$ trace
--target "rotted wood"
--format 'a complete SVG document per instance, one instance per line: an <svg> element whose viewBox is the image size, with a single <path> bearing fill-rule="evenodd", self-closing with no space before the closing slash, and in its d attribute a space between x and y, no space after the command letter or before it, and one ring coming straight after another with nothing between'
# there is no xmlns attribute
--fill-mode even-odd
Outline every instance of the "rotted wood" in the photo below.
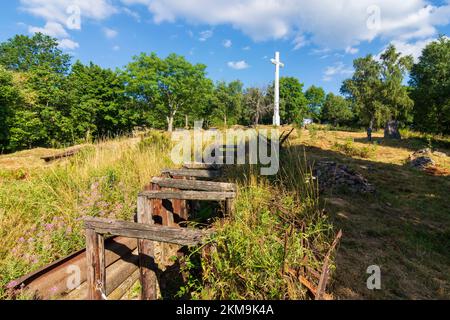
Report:
<svg viewBox="0 0 450 320"><path fill-rule="evenodd" d="M46 162L49 162L60 159L73 156L80 152L82 148L76 148L74 149L60 153L54 155L44 156L40 158Z"/></svg>
<svg viewBox="0 0 450 320"><path fill-rule="evenodd" d="M141 300L156 300L157 296L157 285L156 271L157 269L155 261L154 239L150 239L143 237L138 237L136 231L136 227L141 227L141 231L151 227L155 228L153 218L153 203L148 198L139 196L137 206L137 216L138 224L134 223L131 224L112 220L86 220L85 223L87 227L90 223L97 232L105 232L113 234L116 232L132 238L138 238L139 261L140 269L141 291ZM147 235L152 233L147 231ZM126 232L131 230L135 232ZM102 225L104 229L102 231Z"/></svg>
<svg viewBox="0 0 450 320"><path fill-rule="evenodd" d="M235 183L227 183L206 181L190 180L186 180L166 178L154 177L151 182L161 187L172 188L176 188L181 190L204 191L219 192L224 191L235 192L237 188Z"/></svg>
<svg viewBox="0 0 450 320"><path fill-rule="evenodd" d="M110 219L94 218L90 217L85 219L85 228L95 230L95 232L102 234L120 235L124 237L134 238L175 244L183 246L195 246L203 243L204 239L210 236L213 231L209 230L205 230L182 228L162 226L155 225L144 223L137 223L125 221L119 221ZM142 221L146 219L141 219Z"/></svg>
<svg viewBox="0 0 450 320"><path fill-rule="evenodd" d="M195 163L187 163L183 164L183 168L186 169L205 170L219 170L224 166L217 164L212 164L193 162Z"/></svg>
<svg viewBox="0 0 450 320"><path fill-rule="evenodd" d="M284 137L285 130L280 137L280 147L282 147L284 142L286 141L295 129L296 128L292 128L289 132L290 133L287 133Z"/></svg>
<svg viewBox="0 0 450 320"><path fill-rule="evenodd" d="M221 172L218 170L211 170L189 169L167 169L162 171L162 174L167 175L171 177L190 177L194 178L213 179L218 178L221 176Z"/></svg>
<svg viewBox="0 0 450 320"><path fill-rule="evenodd" d="M342 236L342 230L339 230L339 231L325 257L321 275L317 289L316 296L316 300L320 300L323 299L326 288L327 283L329 278L330 272L329 264L331 255L334 251L340 240Z"/></svg>
<svg viewBox="0 0 450 320"><path fill-rule="evenodd" d="M87 270L88 300L102 300L105 295L106 291L105 251L104 244L104 237L91 228L87 228L86 233L86 248Z"/></svg>
<svg viewBox="0 0 450 320"><path fill-rule="evenodd" d="M139 194L139 197L146 197L149 199L174 199L189 200L212 201L224 201L231 198L232 199L236 197L236 192L217 192L195 191L144 191Z"/></svg>

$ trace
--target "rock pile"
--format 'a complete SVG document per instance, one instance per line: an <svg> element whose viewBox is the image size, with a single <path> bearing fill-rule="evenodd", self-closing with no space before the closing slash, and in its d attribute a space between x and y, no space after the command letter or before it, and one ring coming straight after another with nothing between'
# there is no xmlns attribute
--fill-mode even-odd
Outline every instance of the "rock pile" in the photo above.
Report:
<svg viewBox="0 0 450 320"><path fill-rule="evenodd" d="M354 193L373 193L375 189L362 175L349 168L345 165L330 161L320 161L315 164L313 171L313 175L318 179L320 192L335 187L341 188L341 187Z"/></svg>
<svg viewBox="0 0 450 320"><path fill-rule="evenodd" d="M436 165L435 164L434 160L429 156L433 153L432 152L430 148L426 148L414 152L409 158L410 164L413 168L416 168L421 170L425 170L427 167Z"/></svg>

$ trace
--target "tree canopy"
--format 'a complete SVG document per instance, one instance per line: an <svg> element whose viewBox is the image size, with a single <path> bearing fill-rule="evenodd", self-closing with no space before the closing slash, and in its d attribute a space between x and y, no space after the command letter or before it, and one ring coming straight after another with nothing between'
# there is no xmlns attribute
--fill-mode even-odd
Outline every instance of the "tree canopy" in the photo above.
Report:
<svg viewBox="0 0 450 320"><path fill-rule="evenodd" d="M446 37L441 36L438 40L430 43L423 51L418 63L413 66L411 74L410 84L412 88L412 97L415 103L414 112L414 124L416 128L426 132L450 134L450 39Z"/></svg>

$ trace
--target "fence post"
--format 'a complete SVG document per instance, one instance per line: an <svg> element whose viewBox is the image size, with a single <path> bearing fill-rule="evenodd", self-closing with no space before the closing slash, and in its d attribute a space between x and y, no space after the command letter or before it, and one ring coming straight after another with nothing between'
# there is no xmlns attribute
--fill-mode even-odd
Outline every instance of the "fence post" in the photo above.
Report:
<svg viewBox="0 0 450 320"><path fill-rule="evenodd" d="M154 249L154 242L149 240L139 239L138 242L141 287L141 300L156 300L157 294L156 282L157 280L155 271L156 267ZM146 196L139 196L137 204L137 217L139 223L148 224L154 224L152 214L153 216L153 200L148 200Z"/></svg>
<svg viewBox="0 0 450 320"><path fill-rule="evenodd" d="M86 229L86 248L87 270L88 298L90 300L103 300L103 294L106 294L106 281L105 258L104 237L91 229Z"/></svg>

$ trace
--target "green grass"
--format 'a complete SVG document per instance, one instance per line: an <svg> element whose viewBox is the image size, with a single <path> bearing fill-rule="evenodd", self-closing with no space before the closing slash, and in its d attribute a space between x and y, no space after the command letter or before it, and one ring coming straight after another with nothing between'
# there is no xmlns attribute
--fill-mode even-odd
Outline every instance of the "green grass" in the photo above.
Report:
<svg viewBox="0 0 450 320"><path fill-rule="evenodd" d="M276 177L263 177L256 174L258 168L244 166L230 173L231 179L237 181L239 188L234 213L228 219L215 222L216 233L206 256L202 259L202 272L200 277L191 277L186 288L182 288L180 293L184 294L189 291L195 299L254 299L258 300L279 299L308 299L307 291L290 271L296 271L307 266L321 271L324 257L334 237L334 230L328 218L320 208L317 190L317 186L310 182L311 175L301 155L288 152L282 155L282 169ZM196 263L187 263L187 269L195 269Z"/></svg>
<svg viewBox="0 0 450 320"><path fill-rule="evenodd" d="M377 149L377 144L366 145L362 146L356 146L353 139L349 138L343 143L335 142L333 149L343 153L348 156L354 157L352 156L354 156L367 159L369 158L373 158L375 156Z"/></svg>
<svg viewBox="0 0 450 320"><path fill-rule="evenodd" d="M32 169L1 169L0 178L0 298L4 298L7 293L4 288L13 280L84 247L84 233L81 220L83 216L95 216L129 220L134 216L137 194L149 181L151 176L158 174L160 169L170 165L169 152L170 141L162 134L154 133L142 141L137 140L118 139L91 146L70 160L65 160L47 167ZM17 174L17 172L26 172L26 179Z"/></svg>

